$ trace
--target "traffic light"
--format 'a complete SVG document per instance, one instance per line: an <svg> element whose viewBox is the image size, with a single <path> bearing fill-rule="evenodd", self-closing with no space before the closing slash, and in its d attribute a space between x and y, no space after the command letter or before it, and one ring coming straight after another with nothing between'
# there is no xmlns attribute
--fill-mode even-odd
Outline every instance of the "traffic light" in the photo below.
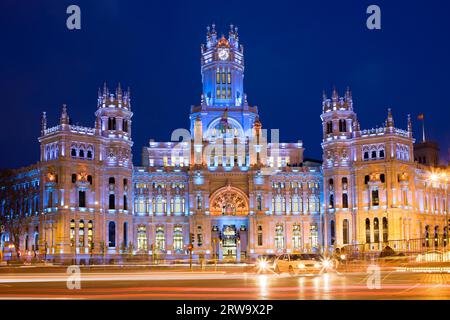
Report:
<svg viewBox="0 0 450 320"><path fill-rule="evenodd" d="M190 233L190 244L193 244L195 240L195 237L194 233Z"/></svg>

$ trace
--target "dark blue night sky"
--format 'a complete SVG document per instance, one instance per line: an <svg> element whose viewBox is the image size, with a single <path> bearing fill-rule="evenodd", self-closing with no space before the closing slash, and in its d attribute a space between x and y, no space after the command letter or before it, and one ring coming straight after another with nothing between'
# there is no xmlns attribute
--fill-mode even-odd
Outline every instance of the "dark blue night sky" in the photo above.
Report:
<svg viewBox="0 0 450 320"><path fill-rule="evenodd" d="M307 157L321 159L321 125L320 121L322 90L331 91L334 84L342 94L347 85L351 87L356 111L364 129L384 123L388 107L392 107L397 127L406 128L407 113L413 116L416 139L420 139L419 113L425 113L428 137L439 141L442 151L450 148L450 99L448 94L450 87L450 1L323 1L272 1L268 2L220 1L128 1L110 0L32 1L2 0L0 6L0 88L2 124L0 167L19 167L34 163L39 159L38 136L40 132L40 116L42 111L48 112L48 126L57 125L62 104L67 103L72 122L93 127L98 87L106 80L112 91L119 80L123 87L130 86L132 90L134 157L135 165L141 164L141 149L152 138L168 142L173 129L189 126L188 116L191 104L199 104L201 89L200 64L200 44L205 41L205 26L215 22L219 33L227 33L231 22L239 27L240 41L244 46L246 63L245 88L250 104L258 106L264 128L280 128L281 140L288 142L303 139ZM377 3L382 9L382 31L371 31L366 28L366 7ZM70 32L66 27L66 7L71 4L80 5L82 14L82 30Z"/></svg>

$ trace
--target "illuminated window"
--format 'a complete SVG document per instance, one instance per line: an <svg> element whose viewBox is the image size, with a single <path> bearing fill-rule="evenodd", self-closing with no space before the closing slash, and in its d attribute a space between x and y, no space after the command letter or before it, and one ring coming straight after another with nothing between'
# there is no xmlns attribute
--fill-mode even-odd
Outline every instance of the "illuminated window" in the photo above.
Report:
<svg viewBox="0 0 450 320"><path fill-rule="evenodd" d="M297 224L294 224L293 228L292 245L294 249L300 249L302 244L301 243L301 226Z"/></svg>
<svg viewBox="0 0 450 320"><path fill-rule="evenodd" d="M85 233L85 225L83 220L80 220L79 225L79 243L79 247L84 247L85 245L84 237Z"/></svg>
<svg viewBox="0 0 450 320"><path fill-rule="evenodd" d="M348 219L344 219L343 222L343 234L342 232L343 238L343 244L348 244L349 242L349 223Z"/></svg>
<svg viewBox="0 0 450 320"><path fill-rule="evenodd" d="M164 226L158 226L156 230L156 242L155 240L156 250L160 252L161 252L165 250L165 233Z"/></svg>
<svg viewBox="0 0 450 320"><path fill-rule="evenodd" d="M75 244L75 220L71 220L70 223L70 245L72 248Z"/></svg>
<svg viewBox="0 0 450 320"><path fill-rule="evenodd" d="M182 226L178 225L177 225L175 226L174 227L174 233L173 246L175 251L178 252L182 252L183 250L184 245L183 240L183 231Z"/></svg>
<svg viewBox="0 0 450 320"><path fill-rule="evenodd" d="M380 240L379 235L379 222L378 218L374 218L374 241L375 243L379 243Z"/></svg>
<svg viewBox="0 0 450 320"><path fill-rule="evenodd" d="M382 220L383 228L383 242L387 242L388 240L388 219L385 217L384 216Z"/></svg>
<svg viewBox="0 0 450 320"><path fill-rule="evenodd" d="M147 251L147 229L145 225L139 225L137 229L137 247L138 251Z"/></svg>
<svg viewBox="0 0 450 320"><path fill-rule="evenodd" d="M88 247L92 250L94 245L93 238L93 224L92 220L89 220L88 223Z"/></svg>
<svg viewBox="0 0 450 320"><path fill-rule="evenodd" d="M279 250L285 249L284 248L284 230L283 225L279 224L275 226L275 248Z"/></svg>
<svg viewBox="0 0 450 320"><path fill-rule="evenodd" d="M231 72L228 72L228 84L231 84Z"/></svg>
<svg viewBox="0 0 450 320"><path fill-rule="evenodd" d="M316 224L312 224L310 227L310 240L311 248L315 249L318 248L318 228Z"/></svg>

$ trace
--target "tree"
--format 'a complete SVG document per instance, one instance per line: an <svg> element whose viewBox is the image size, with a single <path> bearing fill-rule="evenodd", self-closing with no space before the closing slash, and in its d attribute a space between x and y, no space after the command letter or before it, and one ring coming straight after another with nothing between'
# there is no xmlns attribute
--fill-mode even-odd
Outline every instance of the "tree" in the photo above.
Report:
<svg viewBox="0 0 450 320"><path fill-rule="evenodd" d="M20 237L25 231L27 226L25 213L21 205L23 201L23 195L20 191L15 189L14 185L13 174L12 170L5 170L0 173L1 189L1 193L0 198L3 204L3 211L0 215L0 224L4 226L5 232L9 235L10 241L14 246L17 258L19 258L20 246Z"/></svg>

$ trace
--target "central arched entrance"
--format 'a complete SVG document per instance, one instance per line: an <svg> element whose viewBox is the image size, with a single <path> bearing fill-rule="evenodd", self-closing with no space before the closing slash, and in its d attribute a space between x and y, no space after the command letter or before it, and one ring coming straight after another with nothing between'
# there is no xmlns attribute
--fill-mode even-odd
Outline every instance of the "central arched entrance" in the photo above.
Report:
<svg viewBox="0 0 450 320"><path fill-rule="evenodd" d="M233 261L240 260L242 254L246 255L247 245L247 237L248 217L249 208L247 195L239 189L229 185L215 191L210 197L210 208L212 231L211 237L213 241L213 250L217 254L219 259Z"/></svg>

